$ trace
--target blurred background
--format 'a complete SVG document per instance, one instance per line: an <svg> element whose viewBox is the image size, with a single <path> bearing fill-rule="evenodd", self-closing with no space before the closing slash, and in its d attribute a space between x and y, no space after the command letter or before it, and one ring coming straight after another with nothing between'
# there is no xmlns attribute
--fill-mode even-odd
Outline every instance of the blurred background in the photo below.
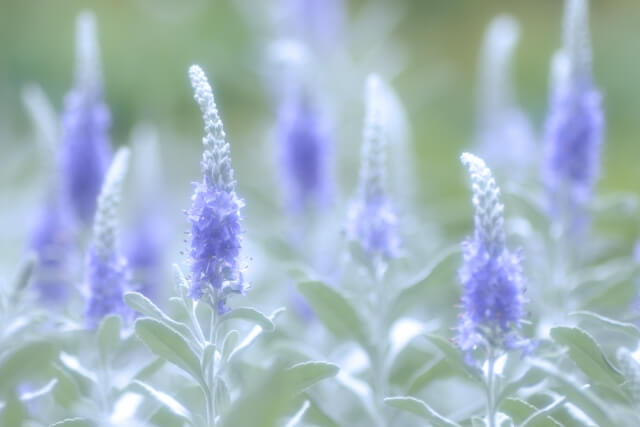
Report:
<svg viewBox="0 0 640 427"><path fill-rule="evenodd" d="M273 66L269 53L274 42L292 35L283 23L288 11L272 5L278 2L241 0L185 1L156 0L68 1L63 2L0 0L0 211L2 276L11 271L24 252L28 219L42 197L43 167L33 130L20 98L23 86L34 82L43 88L58 113L62 110L63 98L73 84L75 19L78 12L89 8L96 13L105 83L105 97L112 114L111 136L114 147L128 143L132 129L141 121L156 127L162 159L162 178L157 190L166 198L167 214L180 231L187 227L181 210L188 206L192 181L198 179L202 129L200 114L193 100L186 69L194 62L201 65L211 80L231 145L240 192L247 200L248 230L278 212L277 165L273 160L273 132L278 107L271 89L288 77ZM395 90L406 111L411 132L409 149L417 172L410 204L418 214L465 194L465 216L470 212L463 173L458 162L458 153L472 146L478 59L484 32L491 19L502 12L511 14L521 23L520 41L515 51L514 77L518 102L529 114L539 137L547 105L550 55L560 46L562 0L466 1L462 0L364 1L346 1L330 25L318 29L319 42L311 48L315 58L319 93L334 123L339 189L337 206L355 192L363 111L362 98L365 74L377 70ZM639 191L640 79L640 3L634 0L591 1L591 21L595 81L603 92L607 124L603 172L598 189ZM172 260L179 257L181 233L173 233L174 243L168 257Z"/></svg>

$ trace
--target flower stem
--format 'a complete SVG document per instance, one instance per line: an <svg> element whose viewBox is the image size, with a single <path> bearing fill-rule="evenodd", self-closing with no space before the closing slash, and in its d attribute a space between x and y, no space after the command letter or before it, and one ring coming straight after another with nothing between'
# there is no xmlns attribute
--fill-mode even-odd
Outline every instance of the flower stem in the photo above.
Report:
<svg viewBox="0 0 640 427"><path fill-rule="evenodd" d="M495 369L495 353L492 345L489 345L487 357L487 362L488 366L487 371L487 411L488 427L496 427L496 392Z"/></svg>
<svg viewBox="0 0 640 427"><path fill-rule="evenodd" d="M374 262L373 274L375 288L373 293L374 297L371 316L375 323L374 342L372 348L372 365L374 377L373 392L374 390L375 407L378 413L378 425L386 426L386 422L384 406L386 373L386 351L387 329L385 322L387 308L384 299L383 292L382 279L384 272L384 267Z"/></svg>

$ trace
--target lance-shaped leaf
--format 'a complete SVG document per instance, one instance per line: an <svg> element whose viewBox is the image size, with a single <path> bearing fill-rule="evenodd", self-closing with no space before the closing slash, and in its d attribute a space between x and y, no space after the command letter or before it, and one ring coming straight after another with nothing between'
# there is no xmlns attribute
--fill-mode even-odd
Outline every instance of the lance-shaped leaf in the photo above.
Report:
<svg viewBox="0 0 640 427"><path fill-rule="evenodd" d="M623 377L613 366L609 361L598 344L592 336L582 329L575 327L569 327L559 326L551 329L550 333L553 340L559 344L567 346L569 350L569 356L582 371L588 376L590 380L602 383L609 386L615 387L623 381Z"/></svg>
<svg viewBox="0 0 640 427"><path fill-rule="evenodd" d="M384 401L387 405L410 412L427 420L435 427L461 427L460 425L438 413L423 401L413 397L407 396L405 397L394 397L386 398Z"/></svg>
<svg viewBox="0 0 640 427"><path fill-rule="evenodd" d="M197 381L204 386L205 382L201 375L200 363L197 356L191 349L185 339L179 333L156 320L148 318L136 320L135 327L136 334L150 349L156 355L164 358L182 369L188 373Z"/></svg>
<svg viewBox="0 0 640 427"><path fill-rule="evenodd" d="M298 283L298 289L305 297L313 309L315 313L330 331L339 337L347 339L354 339L362 344L366 346L368 341L365 325L364 324L355 308L339 291L324 283L319 281L310 281Z"/></svg>

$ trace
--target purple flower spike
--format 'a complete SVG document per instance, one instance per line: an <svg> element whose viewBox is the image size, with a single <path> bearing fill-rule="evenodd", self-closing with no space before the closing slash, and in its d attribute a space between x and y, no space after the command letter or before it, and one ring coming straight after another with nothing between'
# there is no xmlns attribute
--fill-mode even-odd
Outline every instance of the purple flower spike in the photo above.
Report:
<svg viewBox="0 0 640 427"><path fill-rule="evenodd" d="M480 70L477 99L477 107L476 142L484 158L501 171L507 170L511 178L524 178L533 165L531 161L535 158L534 137L532 127L527 115L519 106L516 99L512 75L513 54L520 36L520 28L518 22L510 15L500 15L492 20L486 32L480 63Z"/></svg>
<svg viewBox="0 0 640 427"><path fill-rule="evenodd" d="M473 193L473 204L475 209L474 224L475 234L463 243L463 265L459 272L459 277L464 289L462 304L464 309L458 328L457 343L472 361L472 351L480 344L502 349L521 348L526 346L526 341L519 338L518 332L524 312L524 282L521 265L522 261L519 253L513 253L506 248L503 224L503 206L500 200L500 192L490 171L486 166L483 160L469 153L464 153L461 158L462 162L470 171Z"/></svg>
<svg viewBox="0 0 640 427"><path fill-rule="evenodd" d="M88 297L85 313L90 327L95 327L105 315L112 313L123 315L130 314L123 301L123 295L129 279L128 269L125 261L118 251L117 244L117 210L120 203L122 187L128 166L129 152L128 148L121 148L117 153L107 173L103 187L100 194L93 226L93 238L87 256L86 263L85 280L88 291Z"/></svg>
<svg viewBox="0 0 640 427"><path fill-rule="evenodd" d="M110 114L102 99L102 88L94 16L88 13L83 13L77 19L77 66L74 87L65 100L65 109L62 119L62 147L61 158L63 191L76 219L85 224L89 224L93 217L96 207L96 199L100 191L105 173L109 165L111 154L108 132L110 124Z"/></svg>
<svg viewBox="0 0 640 427"><path fill-rule="evenodd" d="M567 0L565 14L565 29L563 50L555 55L552 67L552 83L549 110L544 132L545 148L542 174L549 199L549 209L551 217L571 231L579 231L584 228L586 220L585 208L590 199L599 172L600 154L605 122L600 93L594 86L591 73L591 55L588 34L588 5L586 0Z"/></svg>
<svg viewBox="0 0 640 427"><path fill-rule="evenodd" d="M356 241L367 255L378 260L388 260L397 256L400 250L400 241L397 229L397 218L393 207L386 194L385 188L386 174L386 138L382 124L380 99L378 91L381 83L377 76L370 76L367 83L367 113L365 121L363 143L361 155L361 166L359 182L359 196L353 203L348 214L347 234L350 240Z"/></svg>
<svg viewBox="0 0 640 427"><path fill-rule="evenodd" d="M125 290L125 285L129 279L127 266L124 258L120 257L115 254L106 258L102 256L93 248L91 248L87 258L87 265L86 280L89 285L90 292L90 296L88 300L85 313L91 327L95 327L103 317L112 313L124 315L126 311L123 300L123 294Z"/></svg>
<svg viewBox="0 0 640 427"><path fill-rule="evenodd" d="M35 269L35 278L34 285L42 302L61 302L67 299L69 293L68 260L72 247L72 231L70 218L62 203L53 196L44 206L38 217L32 232L29 247L37 256L37 263Z"/></svg>
<svg viewBox="0 0 640 427"><path fill-rule="evenodd" d="M320 206L328 200L331 184L331 137L328 124L323 116L311 103L310 99L303 96L289 98L284 104L279 113L277 136L282 179L286 190L289 207L296 212L313 205Z"/></svg>
<svg viewBox="0 0 640 427"><path fill-rule="evenodd" d="M195 65L189 69L189 76L195 93L194 97L202 111L205 127L205 135L203 139L204 150L201 165L203 181L195 184L191 208L186 212L191 225L191 246L189 251L191 262L191 296L195 299L206 297L206 301L216 308L220 315L228 311L227 298L233 294L244 294L248 286L244 281L239 261L242 231L240 210L244 205L243 201L236 195L229 147L214 99L212 90L201 68Z"/></svg>

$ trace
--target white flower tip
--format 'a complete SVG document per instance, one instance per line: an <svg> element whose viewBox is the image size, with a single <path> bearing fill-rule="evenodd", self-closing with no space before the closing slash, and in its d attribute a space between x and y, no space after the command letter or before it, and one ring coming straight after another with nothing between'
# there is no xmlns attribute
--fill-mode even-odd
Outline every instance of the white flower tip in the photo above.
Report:
<svg viewBox="0 0 640 427"><path fill-rule="evenodd" d="M501 57L508 56L518 42L520 35L520 27L517 21L514 17L504 14L506 15L499 15L491 21L486 34L486 53Z"/></svg>
<svg viewBox="0 0 640 427"><path fill-rule="evenodd" d="M565 6L564 25L564 48L570 59L573 71L583 73L589 73L591 60L591 50L589 36L589 15L588 0L566 0Z"/></svg>
<svg viewBox="0 0 640 427"><path fill-rule="evenodd" d="M97 36L97 27L95 15L90 11L83 11L77 16L76 23L76 82L79 87L94 89L101 84L100 82L101 78L100 67L99 50Z"/></svg>
<svg viewBox="0 0 640 427"><path fill-rule="evenodd" d="M463 152L460 157L460 160L462 164L469 168L473 167L475 168L482 169L486 168L485 162L479 157L471 153L467 152Z"/></svg>
<svg viewBox="0 0 640 427"><path fill-rule="evenodd" d="M113 185L114 183L119 182L123 180L127 172L130 156L130 149L127 147L120 147L116 153L107 173L105 180L105 187L109 184Z"/></svg>

